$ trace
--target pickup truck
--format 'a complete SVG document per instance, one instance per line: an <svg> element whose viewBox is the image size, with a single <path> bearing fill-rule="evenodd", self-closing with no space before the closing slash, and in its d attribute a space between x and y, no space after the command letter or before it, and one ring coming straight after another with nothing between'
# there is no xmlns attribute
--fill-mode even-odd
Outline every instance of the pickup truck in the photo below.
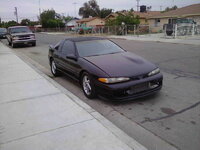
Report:
<svg viewBox="0 0 200 150"><path fill-rule="evenodd" d="M74 28L75 31L80 34L89 33L91 33L93 28L94 27L88 27L84 25L82 25L79 27Z"/></svg>
<svg viewBox="0 0 200 150"><path fill-rule="evenodd" d="M17 45L22 44L32 44L32 46L36 46L36 42L35 35L28 27L24 26L12 26L14 27L9 27L8 30L7 37L6 35L9 45L11 45L14 49Z"/></svg>

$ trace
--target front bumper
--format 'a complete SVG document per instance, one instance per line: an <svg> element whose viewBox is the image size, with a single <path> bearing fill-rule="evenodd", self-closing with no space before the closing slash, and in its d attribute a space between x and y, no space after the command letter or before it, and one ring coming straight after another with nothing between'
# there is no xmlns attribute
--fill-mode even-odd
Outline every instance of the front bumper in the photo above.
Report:
<svg viewBox="0 0 200 150"><path fill-rule="evenodd" d="M149 77L138 80L132 80L127 82L112 84L105 84L98 81L95 82L97 92L102 96L107 98L113 101L127 101L151 95L157 92L162 88L163 76L160 72L159 74ZM138 86L139 85L147 85L147 88L137 91L136 86L137 88ZM151 87L150 85L154 85L153 84L157 85L155 87ZM129 92L132 91L134 92ZM135 89L136 91L134 91Z"/></svg>
<svg viewBox="0 0 200 150"><path fill-rule="evenodd" d="M15 44L24 44L35 43L37 41L34 39L30 39L26 40L13 40L12 42Z"/></svg>

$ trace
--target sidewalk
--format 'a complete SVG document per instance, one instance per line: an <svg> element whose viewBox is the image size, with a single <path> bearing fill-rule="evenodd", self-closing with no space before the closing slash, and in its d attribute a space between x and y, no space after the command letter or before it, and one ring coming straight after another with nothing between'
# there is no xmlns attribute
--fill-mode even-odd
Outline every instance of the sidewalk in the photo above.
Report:
<svg viewBox="0 0 200 150"><path fill-rule="evenodd" d="M90 107L75 96L67 91L63 92L65 90L51 79L37 72L40 72L34 68L29 66L18 57L8 48L1 43L0 44L0 71L1 69L0 78L0 150L77 150L145 150L147 149L130 137Z"/></svg>
<svg viewBox="0 0 200 150"><path fill-rule="evenodd" d="M200 35L190 36L186 36L178 37L175 39L172 37L164 37L164 35L158 34L150 34L148 35L138 35L140 36L135 35L119 36L114 36L116 35L110 36L107 37L111 38L119 38L128 40L145 41L164 42L169 43L181 44L185 44L200 45Z"/></svg>

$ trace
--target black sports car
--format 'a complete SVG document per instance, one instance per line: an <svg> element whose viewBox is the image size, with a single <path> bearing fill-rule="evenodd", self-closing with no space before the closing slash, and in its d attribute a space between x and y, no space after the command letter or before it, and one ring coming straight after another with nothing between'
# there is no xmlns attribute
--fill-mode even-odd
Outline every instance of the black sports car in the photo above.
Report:
<svg viewBox="0 0 200 150"><path fill-rule="evenodd" d="M60 42L54 46L51 45L49 51L49 60L51 68L51 71L54 76L58 76L61 72L66 74L79 81L82 87L85 96L91 99L95 97L98 93L102 96L107 97L113 100L130 100L152 94L160 90L162 86L163 77L158 67L142 58L132 53L126 51L113 42L107 39L95 37L80 37L76 38L68 38Z"/></svg>

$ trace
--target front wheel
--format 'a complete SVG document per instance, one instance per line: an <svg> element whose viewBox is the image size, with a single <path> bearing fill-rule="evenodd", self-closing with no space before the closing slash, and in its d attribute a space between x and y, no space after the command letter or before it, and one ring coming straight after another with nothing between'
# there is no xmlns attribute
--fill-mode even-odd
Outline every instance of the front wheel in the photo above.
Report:
<svg viewBox="0 0 200 150"><path fill-rule="evenodd" d="M16 48L16 44L15 44L12 42L11 44L12 48Z"/></svg>
<svg viewBox="0 0 200 150"><path fill-rule="evenodd" d="M32 45L33 47L36 46L36 42L33 42Z"/></svg>
<svg viewBox="0 0 200 150"><path fill-rule="evenodd" d="M60 72L58 71L54 60L52 58L51 63L51 70L52 74L56 77L60 75Z"/></svg>
<svg viewBox="0 0 200 150"><path fill-rule="evenodd" d="M92 99L96 97L96 91L91 77L88 73L84 72L86 73L83 73L81 80L82 79L81 81L82 89L84 93L84 94L87 98Z"/></svg>

